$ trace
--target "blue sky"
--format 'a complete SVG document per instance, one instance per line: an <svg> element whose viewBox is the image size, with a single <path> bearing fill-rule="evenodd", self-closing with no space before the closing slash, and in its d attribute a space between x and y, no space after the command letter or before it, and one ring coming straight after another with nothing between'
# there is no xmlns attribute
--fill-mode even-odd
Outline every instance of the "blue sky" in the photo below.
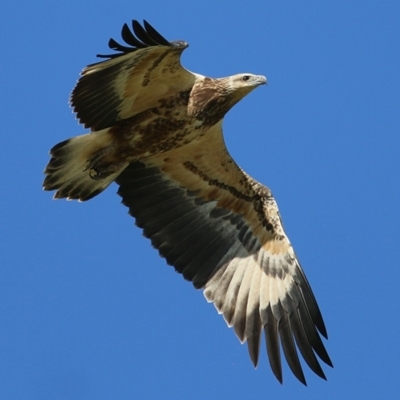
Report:
<svg viewBox="0 0 400 400"><path fill-rule="evenodd" d="M400 127L400 3L393 1L268 1L228 2L134 1L36 2L3 0L0 6L2 56L0 66L2 131L0 149L2 192L0 199L1 238L0 301L0 398L5 399L289 399L296 398L319 399L396 399L399 393L400 349L398 338L400 327L399 263ZM330 335L326 345L335 367L326 369L327 383L305 369L308 387L301 386L285 365L283 387L272 376L263 347L260 365L255 371L243 346L210 304L157 255L120 202L115 184L100 196L86 203L51 200L52 194L41 191L42 174L51 145L82 132L68 106L68 97L83 67L96 61L96 53L107 53L109 37L119 39L121 26L132 19L146 19L168 39L184 39L191 45L183 54L183 64L192 71L215 77L245 72L267 75L270 84L253 92L228 114L224 126L227 145L233 157L247 172L271 188L277 199L286 229L319 302Z"/></svg>

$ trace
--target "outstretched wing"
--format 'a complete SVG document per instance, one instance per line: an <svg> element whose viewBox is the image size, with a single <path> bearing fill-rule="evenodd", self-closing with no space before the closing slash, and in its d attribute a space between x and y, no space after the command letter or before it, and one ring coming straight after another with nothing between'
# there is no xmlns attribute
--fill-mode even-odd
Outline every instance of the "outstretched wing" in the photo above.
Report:
<svg viewBox="0 0 400 400"><path fill-rule="evenodd" d="M122 29L122 38L130 47L121 45L111 38L108 44L110 48L117 51L117 53L100 57L110 58L108 60L90 65L83 70L80 78L71 95L70 103L80 122L93 131L107 128L112 126L119 120L128 118L144 110L157 106L160 99L165 98L172 94L191 89L197 76L183 68L180 63L181 54L188 44L182 41L169 42L156 31L151 25L144 21L143 28L135 19L132 23L133 34L126 23Z"/></svg>
<svg viewBox="0 0 400 400"><path fill-rule="evenodd" d="M218 123L203 139L165 153L132 164L115 180L120 186L118 193L138 225L163 257L198 288L203 288L208 301L213 302L228 324L233 327L241 342L247 341L250 356L255 366L258 362L261 334L264 329L270 365L277 379L282 382L280 343L291 370L302 383L306 383L297 353L296 346L309 366L316 374L326 379L315 353L328 365L333 366L319 335L327 336L323 320L314 296L288 239L283 230L277 206L270 191L243 172L230 157L223 141L221 127Z"/></svg>

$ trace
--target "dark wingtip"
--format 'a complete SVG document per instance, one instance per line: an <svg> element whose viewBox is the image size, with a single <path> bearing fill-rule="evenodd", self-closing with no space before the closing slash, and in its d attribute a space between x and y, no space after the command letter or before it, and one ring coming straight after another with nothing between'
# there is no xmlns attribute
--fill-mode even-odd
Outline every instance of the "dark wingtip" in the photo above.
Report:
<svg viewBox="0 0 400 400"><path fill-rule="evenodd" d="M174 42L172 43L167 40L146 21L143 22L143 26L136 20L132 20L132 31L125 22L120 33L123 40L129 47L119 43L112 38L109 41L108 45L111 49L116 51L118 53L106 55L97 54L97 57L102 58L107 58L112 59L138 50L139 49L154 46L175 46L175 43L179 43L181 47L183 43L185 43L185 47L188 47L186 42Z"/></svg>
<svg viewBox="0 0 400 400"><path fill-rule="evenodd" d="M280 347L279 337L278 332L277 323L272 314L271 308L269 306L266 311L268 315L268 323L264 327L265 336L267 351L268 358L271 369L274 375L281 384L283 384L283 377L281 360Z"/></svg>
<svg viewBox="0 0 400 400"><path fill-rule="evenodd" d="M314 322L316 322L316 326L318 330L325 339L328 339L328 335L326 327L321 314L320 314L318 319Z"/></svg>
<svg viewBox="0 0 400 400"><path fill-rule="evenodd" d="M327 354L325 358L323 360L325 364L332 368L334 368L334 366L328 354Z"/></svg>
<svg viewBox="0 0 400 400"><path fill-rule="evenodd" d="M168 40L163 37L156 29L145 20L143 21L144 27L145 29L149 36L150 36L160 45L170 46L171 44Z"/></svg>

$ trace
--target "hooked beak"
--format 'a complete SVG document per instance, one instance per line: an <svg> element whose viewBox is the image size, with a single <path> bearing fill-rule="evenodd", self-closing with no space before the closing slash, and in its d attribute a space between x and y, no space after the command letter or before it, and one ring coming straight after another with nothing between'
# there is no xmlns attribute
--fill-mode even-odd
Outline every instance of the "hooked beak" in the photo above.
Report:
<svg viewBox="0 0 400 400"><path fill-rule="evenodd" d="M268 84L268 81L266 77L261 75L259 75L258 77L257 75L257 79L256 81L258 85Z"/></svg>

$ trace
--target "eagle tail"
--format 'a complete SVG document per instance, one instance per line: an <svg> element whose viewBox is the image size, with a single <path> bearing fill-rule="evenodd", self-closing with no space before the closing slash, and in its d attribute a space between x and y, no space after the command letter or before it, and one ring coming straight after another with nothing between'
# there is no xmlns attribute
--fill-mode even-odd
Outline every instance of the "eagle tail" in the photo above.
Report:
<svg viewBox="0 0 400 400"><path fill-rule="evenodd" d="M66 198L69 200L76 199L80 201L86 201L96 196L109 186L127 166L129 163L122 163L110 173L106 175L96 176L93 172L92 166L93 162L93 155L99 153L110 146L111 142L111 138L108 134L109 129L106 129L71 138L57 144L50 151L51 159L43 172L47 175L43 183L44 190L50 191L55 190L54 199Z"/></svg>

